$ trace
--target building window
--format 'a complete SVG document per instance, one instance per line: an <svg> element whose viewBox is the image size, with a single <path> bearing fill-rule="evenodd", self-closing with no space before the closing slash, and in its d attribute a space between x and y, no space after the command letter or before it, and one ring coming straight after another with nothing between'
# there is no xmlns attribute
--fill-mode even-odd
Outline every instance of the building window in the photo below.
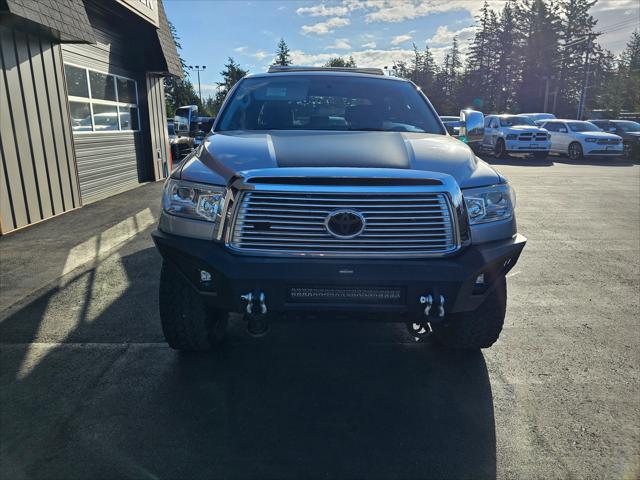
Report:
<svg viewBox="0 0 640 480"><path fill-rule="evenodd" d="M139 131L139 115L137 89L135 80L71 65L65 63L64 68L66 77L73 132L131 131Z"/></svg>

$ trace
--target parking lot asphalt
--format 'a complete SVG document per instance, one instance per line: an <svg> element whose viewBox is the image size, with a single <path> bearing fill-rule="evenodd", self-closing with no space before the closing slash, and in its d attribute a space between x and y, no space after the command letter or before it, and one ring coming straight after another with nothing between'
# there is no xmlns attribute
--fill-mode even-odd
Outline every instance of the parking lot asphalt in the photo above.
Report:
<svg viewBox="0 0 640 480"><path fill-rule="evenodd" d="M232 322L228 345L211 355L179 354L163 344L157 309L157 292L160 261L149 236L151 226L97 258L90 266L70 271L54 289L43 292L0 321L0 477L9 479L36 478L397 478L639 478L640 467L640 166L611 160L576 163L555 159L545 161L515 159L493 162L517 189L519 229L530 241L508 280L509 298L506 326L497 345L480 353L465 354L413 342L401 325L330 322L275 325L264 339L248 338L239 319Z"/></svg>

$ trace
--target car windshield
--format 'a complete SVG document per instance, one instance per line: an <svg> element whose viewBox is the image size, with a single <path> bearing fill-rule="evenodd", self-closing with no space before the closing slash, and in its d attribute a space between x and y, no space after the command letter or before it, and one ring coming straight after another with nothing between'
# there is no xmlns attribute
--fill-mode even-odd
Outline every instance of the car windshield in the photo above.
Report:
<svg viewBox="0 0 640 480"><path fill-rule="evenodd" d="M421 132L445 134L433 110L411 83L380 78L342 75L288 75L251 78L244 79L222 112L217 131L251 130L304 130Z"/></svg>
<svg viewBox="0 0 640 480"><path fill-rule="evenodd" d="M601 129L589 122L567 122L570 129L575 132L592 132L601 131Z"/></svg>
<svg viewBox="0 0 640 480"><path fill-rule="evenodd" d="M523 117L512 116L508 117L500 117L500 123L502 127L509 127L519 125L536 126L534 121L527 117Z"/></svg>
<svg viewBox="0 0 640 480"><path fill-rule="evenodd" d="M631 121L619 121L615 122L615 124L618 128L624 132L640 132L640 123Z"/></svg>

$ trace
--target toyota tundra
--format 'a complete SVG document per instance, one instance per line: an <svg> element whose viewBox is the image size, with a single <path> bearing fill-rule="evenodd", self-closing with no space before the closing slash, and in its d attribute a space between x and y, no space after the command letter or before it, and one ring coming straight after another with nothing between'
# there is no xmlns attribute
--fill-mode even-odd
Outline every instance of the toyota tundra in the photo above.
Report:
<svg viewBox="0 0 640 480"><path fill-rule="evenodd" d="M286 319L357 319L367 322L381 321L402 322L417 341L430 336L448 347L474 349L489 347L497 340L504 322L507 295L506 274L516 263L527 240L516 232L515 193L505 178L474 154L467 144L450 136L424 93L410 81L388 76L376 69L272 67L268 73L245 76L229 93L210 133L196 150L175 167L164 187L161 217L153 238L163 260L160 277L159 308L164 336L171 347L182 350L209 350L223 340L230 312L242 313L251 335L265 335L271 322ZM482 139L483 117L479 112L465 111L459 137L467 141Z"/></svg>

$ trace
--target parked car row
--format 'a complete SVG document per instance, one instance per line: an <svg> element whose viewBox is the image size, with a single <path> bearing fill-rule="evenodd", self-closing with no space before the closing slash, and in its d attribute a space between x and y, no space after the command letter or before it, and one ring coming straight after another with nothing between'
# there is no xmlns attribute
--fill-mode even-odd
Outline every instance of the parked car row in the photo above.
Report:
<svg viewBox="0 0 640 480"><path fill-rule="evenodd" d="M198 107L195 105L190 105L177 108L176 115L173 119L168 119L168 125L169 141L173 163L177 163L183 159L196 148L201 144L205 136L211 131L215 117L203 116L198 116Z"/></svg>
<svg viewBox="0 0 640 480"><path fill-rule="evenodd" d="M492 154L499 159L512 155L523 154L545 159L548 154L566 155L574 161L591 156L623 156L627 158L640 159L640 123L629 120L617 120L597 119L586 121L558 119L551 113L527 113L516 114L489 115L485 117L484 134L481 143L475 146L478 151ZM440 118L451 135L457 136L459 132L458 126L460 122L458 117L444 116Z"/></svg>

